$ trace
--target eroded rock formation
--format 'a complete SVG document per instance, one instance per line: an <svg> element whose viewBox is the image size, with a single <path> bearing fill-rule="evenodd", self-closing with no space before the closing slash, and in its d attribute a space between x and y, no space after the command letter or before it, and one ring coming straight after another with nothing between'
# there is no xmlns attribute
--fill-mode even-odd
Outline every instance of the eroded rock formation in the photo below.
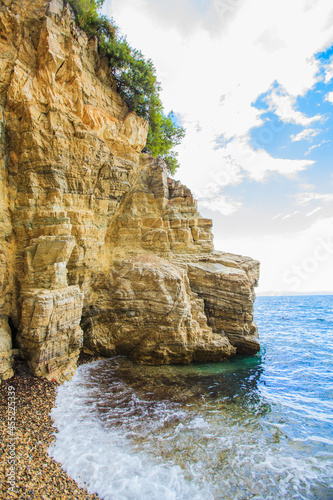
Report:
<svg viewBox="0 0 333 500"><path fill-rule="evenodd" d="M0 46L1 68L0 95L1 118L0 211L0 375L5 379L12 375L12 348L18 348L35 374L60 381L72 376L83 342L88 350L104 355L125 354L140 363L187 363L191 361L218 361L237 353L254 354L259 348L253 317L253 287L257 285L259 264L252 259L214 251L211 230L212 223L198 214L196 203L189 189L168 177L163 162L141 153L147 137L148 124L129 110L117 93L107 59L99 56L95 39L90 39L77 26L71 8L61 0L0 0Z"/></svg>

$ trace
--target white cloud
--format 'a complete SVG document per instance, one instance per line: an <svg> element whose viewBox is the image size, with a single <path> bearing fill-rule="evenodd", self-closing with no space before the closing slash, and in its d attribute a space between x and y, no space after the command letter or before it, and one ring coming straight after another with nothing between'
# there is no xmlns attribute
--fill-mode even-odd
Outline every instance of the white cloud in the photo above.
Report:
<svg viewBox="0 0 333 500"><path fill-rule="evenodd" d="M332 61L326 66L325 71L325 83L328 84L333 78L333 58Z"/></svg>
<svg viewBox="0 0 333 500"><path fill-rule="evenodd" d="M320 147L324 144L328 143L330 141L323 139L320 143L316 144L313 145L309 147L309 148L305 153L305 155L309 155L311 152L313 150Z"/></svg>
<svg viewBox="0 0 333 500"><path fill-rule="evenodd" d="M309 204L310 202L315 201L321 201L325 203L328 203L333 201L333 194L329 193L304 192L300 193L299 193L295 196L296 200L296 204L301 206L304 205L304 206Z"/></svg>
<svg viewBox="0 0 333 500"><path fill-rule="evenodd" d="M249 178L260 182L266 179L267 175L274 172L288 177L292 177L298 172L305 169L314 162L307 160L295 160L274 158L267 153L264 149L254 150L249 144L249 139L246 137L237 137L229 142L225 148L225 154L226 158L232 158L246 173Z"/></svg>
<svg viewBox="0 0 333 500"><path fill-rule="evenodd" d="M257 238L252 238L240 236L236 238L228 238L227 234L222 234L214 240L218 249L252 256L260 261L260 278L258 291L268 291L273 290L305 292L310 291L327 291L332 290L333 262L333 217L317 220L305 230L270 236L261 236L259 243Z"/></svg>
<svg viewBox="0 0 333 500"><path fill-rule="evenodd" d="M245 0L206 0L203 2L194 2L192 0L153 0L106 0L104 9L108 11L112 10L117 17L121 16L124 8L133 11L137 9L146 17L156 24L157 23L165 30L171 26L183 36L190 37L194 31L205 30L213 34L225 30L235 16Z"/></svg>
<svg viewBox="0 0 333 500"><path fill-rule="evenodd" d="M209 30L207 23L204 28L200 21L202 13L184 0L177 9L175 2L168 4L169 13L165 12L165 2L152 0L112 0L110 12L126 33L131 44L138 47L154 61L163 90L161 95L167 112L172 108L181 114L188 134L179 150L180 168L176 175L194 191L200 191L207 184L216 182L218 187L238 184L245 176L258 181L264 181L270 173L277 173L291 177L314 163L303 159L296 160L273 158L263 149L254 150L249 143L250 130L263 124L262 111L252 105L259 95L272 88L272 83L277 80L286 91L283 95L274 88L270 96L272 108L284 119L307 126L320 117L307 117L294 109L296 96L302 93L316 82L317 64L308 57L323 43L324 37L321 33L323 9L317 6L310 15L303 11L303 0L271 2L269 6L262 0L250 0L243 2L226 1L233 13L221 31ZM182 28L179 19L183 20L187 11L191 20L196 19L193 29ZM217 136L223 136L229 143L223 148L214 151ZM208 11L213 15L218 7L217 2L207 2L205 14L207 20ZM276 50L268 50L264 42L269 38ZM318 26L309 38L308 28ZM267 30L267 26L272 27L272 36ZM253 12L261 12L257 17ZM201 130L198 134L198 122Z"/></svg>
<svg viewBox="0 0 333 500"><path fill-rule="evenodd" d="M299 213L299 211L294 211L293 213L289 214L288 214L281 219L284 220L288 219L293 216Z"/></svg>
<svg viewBox="0 0 333 500"><path fill-rule="evenodd" d="M209 133L202 132L198 133L191 127L179 151L179 157L181 165L182 182L190 186L198 197L214 196L221 191L221 188L228 186L235 186L247 178L259 182L263 182L273 173L282 175L288 178L292 178L299 173L315 162L308 160L298 160L274 158L267 153L264 149L254 150L250 144L248 136L232 138L224 147L213 149Z"/></svg>
<svg viewBox="0 0 333 500"><path fill-rule="evenodd" d="M299 185L299 189L303 191L314 191L316 186L314 184L306 183L302 183Z"/></svg>
<svg viewBox="0 0 333 500"><path fill-rule="evenodd" d="M330 92L326 95L325 100L326 100L332 103L333 103L333 92ZM333 75L332 76L333 78Z"/></svg>
<svg viewBox="0 0 333 500"><path fill-rule="evenodd" d="M251 127L260 124L260 112L250 105L260 94L267 91L274 81L278 81L290 96L296 96L303 93L316 82L317 63L308 57L324 44L329 34L322 32L327 8L321 4L309 12L303 12L303 0L269 2L262 0L250 0L239 2L232 0L218 0L198 3L187 0L167 2L152 0L108 0L104 10L115 17L132 45L139 47L145 55L154 61L163 87L162 97L166 108L177 110L189 120L208 121L217 127L217 133L226 133L226 137L246 134ZM209 25L202 25L203 16L216 17L217 11L230 9L233 15L228 17L228 23L218 30L209 30ZM286 45L279 50L271 52L257 41L268 36L267 25ZM227 95L229 102L219 108L220 95Z"/></svg>
<svg viewBox="0 0 333 500"><path fill-rule="evenodd" d="M322 210L323 207L318 207L306 214L307 217L309 217L313 215L319 211Z"/></svg>
<svg viewBox="0 0 333 500"><path fill-rule="evenodd" d="M308 117L304 114L299 111L295 110L296 102L296 97L291 95L284 89L280 88L274 88L267 98L267 101L269 105L269 109L277 114L277 115L282 121L300 125L304 126L308 126L312 123L321 119L322 118L319 114L312 117Z"/></svg>
<svg viewBox="0 0 333 500"><path fill-rule="evenodd" d="M222 195L220 195L210 199L199 199L199 206L207 208L213 211L217 211L224 215L230 215L234 213L241 208L242 204L241 203L231 199L232 198Z"/></svg>
<svg viewBox="0 0 333 500"><path fill-rule="evenodd" d="M255 40L255 44L261 45L263 49L270 52L274 52L281 49L286 47L286 44L282 38L280 34L276 25L273 25L264 30L259 37Z"/></svg>
<svg viewBox="0 0 333 500"><path fill-rule="evenodd" d="M315 137L320 132L319 130L311 129L304 129L304 130L295 135L291 135L291 139L293 143L294 142L305 140L311 140L311 138Z"/></svg>
<svg viewBox="0 0 333 500"><path fill-rule="evenodd" d="M187 130L186 138L178 149L181 166L176 175L201 197L201 205L225 214L235 214L241 206L239 201L228 198L223 191L226 185L235 186L246 179L263 182L272 174L293 177L314 163L303 158L295 159L274 158L262 148L253 148L250 143L251 129L263 125L263 111L252 106L259 96L270 91L270 108L283 122L298 124L311 130L320 116L307 116L297 109L297 98L306 94L318 80L319 64L313 55L328 48L333 39L333 24L330 20L331 4L328 0L211 0L203 1L181 0L106 0L104 12L113 17L126 35L131 45L140 49L146 57L152 59L157 70L157 76L163 89L161 95L166 112L173 109L180 114ZM282 255L303 251L304 240L279 234L280 238L267 242L264 237L253 241L246 247L240 235L231 251L266 258L261 280L276 289L283 270ZM216 150L216 137L223 137L225 142ZM333 65L326 70L326 82L330 81ZM221 250L228 250L224 234ZM245 209L247 201L245 193L242 200ZM309 231L309 241L314 233Z"/></svg>

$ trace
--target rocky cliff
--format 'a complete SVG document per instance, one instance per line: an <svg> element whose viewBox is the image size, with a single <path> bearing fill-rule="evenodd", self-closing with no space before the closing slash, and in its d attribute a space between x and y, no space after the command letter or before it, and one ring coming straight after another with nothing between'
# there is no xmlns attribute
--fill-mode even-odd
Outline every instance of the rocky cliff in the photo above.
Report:
<svg viewBox="0 0 333 500"><path fill-rule="evenodd" d="M168 177L163 162L141 153L146 141L148 124L129 110L117 93L107 59L99 56L96 42L79 29L69 6L61 0L0 0L0 54L1 60L0 93L1 123L0 206L0 375L5 379L12 375L12 348L19 349L34 374L60 381L72 377L81 346L101 355L125 354L137 362L155 364L200 361L218 361L237 353L252 354L260 350L253 318L253 287L257 285L259 264L252 259L214 251L211 230L212 223L198 214L196 203L189 189Z"/></svg>

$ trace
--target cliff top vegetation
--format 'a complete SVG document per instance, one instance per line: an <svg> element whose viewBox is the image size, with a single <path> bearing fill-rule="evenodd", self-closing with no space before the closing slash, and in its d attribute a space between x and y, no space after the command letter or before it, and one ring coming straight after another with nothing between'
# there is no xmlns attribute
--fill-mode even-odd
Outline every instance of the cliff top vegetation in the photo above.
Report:
<svg viewBox="0 0 333 500"><path fill-rule="evenodd" d="M185 134L184 128L176 124L175 115L172 111L165 116L159 93L161 89L156 76L156 71L152 61L146 59L140 51L131 47L124 36L120 36L114 20L100 14L100 10L105 0L68 0L76 15L79 26L91 37L97 36L98 42L98 49L101 55L108 56L113 74L117 84L117 90L124 100L130 110L135 112L149 122L149 131L146 145L143 151L153 156L161 158L165 161L170 173L174 174L179 165L177 155L173 148L180 143Z"/></svg>

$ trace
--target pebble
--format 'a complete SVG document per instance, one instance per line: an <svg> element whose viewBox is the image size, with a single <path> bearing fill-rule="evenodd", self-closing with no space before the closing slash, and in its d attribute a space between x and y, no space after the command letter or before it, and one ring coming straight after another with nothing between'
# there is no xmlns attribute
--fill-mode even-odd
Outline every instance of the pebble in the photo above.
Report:
<svg viewBox="0 0 333 500"><path fill-rule="evenodd" d="M50 413L55 404L57 383L47 381L38 377L32 376L26 364L21 361L16 361L14 368L14 377L1 383L0 388L0 434L2 438L1 464L0 471L0 499L38 500L98 500L98 495L90 494L82 488L63 471L60 464L54 461L47 453L49 446L54 439L55 430ZM15 387L15 419L14 436L12 437L8 431L8 387ZM10 462L10 450L15 452L15 480L12 487L9 482ZM15 443L13 451L13 442Z"/></svg>

